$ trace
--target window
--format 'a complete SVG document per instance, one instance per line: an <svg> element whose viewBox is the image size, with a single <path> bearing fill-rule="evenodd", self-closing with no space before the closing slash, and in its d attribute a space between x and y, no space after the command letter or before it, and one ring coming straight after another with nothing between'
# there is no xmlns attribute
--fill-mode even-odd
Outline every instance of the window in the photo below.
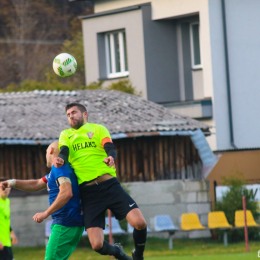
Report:
<svg viewBox="0 0 260 260"><path fill-rule="evenodd" d="M199 23L191 23L190 26L190 30L191 48L192 68L201 68L201 62L200 45L199 28Z"/></svg>
<svg viewBox="0 0 260 260"><path fill-rule="evenodd" d="M128 70L127 59L126 38L125 31L116 31L118 32L107 33L105 37L106 41L106 45L107 65L107 73L109 78L117 77L126 76L129 74Z"/></svg>

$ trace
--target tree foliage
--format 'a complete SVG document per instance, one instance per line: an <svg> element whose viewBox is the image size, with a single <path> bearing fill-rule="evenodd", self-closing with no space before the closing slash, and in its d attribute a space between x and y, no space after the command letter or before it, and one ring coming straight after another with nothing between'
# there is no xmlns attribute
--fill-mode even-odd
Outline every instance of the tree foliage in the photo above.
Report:
<svg viewBox="0 0 260 260"><path fill-rule="evenodd" d="M242 174L238 172L237 174L232 176L228 178L223 178L223 185L229 187L228 191L223 194L221 201L217 201L215 207L215 211L224 211L225 214L229 223L234 226L235 222L235 210L243 210L243 206L242 197L245 196L246 202L246 208L252 212L254 218L257 219L259 218L258 207L255 197L256 194L251 190L248 189L244 186L246 182ZM244 240L244 229L233 229L228 232L230 241L239 241ZM254 230L256 229L249 228L249 239L259 239L259 230Z"/></svg>
<svg viewBox="0 0 260 260"><path fill-rule="evenodd" d="M117 82L113 83L106 88L106 89L111 90L116 90L124 92L135 95L140 96L142 95L142 92L137 92L135 88L132 84L130 80L126 79L128 80L121 80Z"/></svg>
<svg viewBox="0 0 260 260"><path fill-rule="evenodd" d="M45 81L45 74L52 71L52 62L55 56L61 52L63 47L62 43L67 40L71 40L76 33L78 37L75 45L80 44L80 39L79 32L81 32L81 22L76 18L80 15L88 14L93 12L92 8L88 2L79 2L71 3L66 0L53 1L47 0L37 1L39 0L1 0L0 17L0 71L1 77L0 88L6 88L10 83L22 86L22 82L30 80L41 81ZM80 81L79 76L74 79ZM65 47L70 43L66 42ZM80 61L81 57L76 59Z"/></svg>

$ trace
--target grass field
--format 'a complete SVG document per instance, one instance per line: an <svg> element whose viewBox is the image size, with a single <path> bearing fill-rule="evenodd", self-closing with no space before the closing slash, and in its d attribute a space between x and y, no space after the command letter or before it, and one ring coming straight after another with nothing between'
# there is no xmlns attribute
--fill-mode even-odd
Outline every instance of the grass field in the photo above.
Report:
<svg viewBox="0 0 260 260"><path fill-rule="evenodd" d="M260 248L260 242L250 242L249 246L250 250L250 253L245 253L245 244L243 243L229 244L226 248L222 243L203 240L174 240L174 249L169 251L168 244L168 240L149 238L147 244L145 255L145 260L178 260L176 259L185 260L191 259L198 260L238 260L245 260L258 259L258 251ZM45 249L44 247L25 248L13 247L14 257L17 260L35 260L44 259ZM103 260L111 258L107 256L101 256L88 247L78 247L69 259L72 260ZM127 245L124 249L130 255L132 247Z"/></svg>

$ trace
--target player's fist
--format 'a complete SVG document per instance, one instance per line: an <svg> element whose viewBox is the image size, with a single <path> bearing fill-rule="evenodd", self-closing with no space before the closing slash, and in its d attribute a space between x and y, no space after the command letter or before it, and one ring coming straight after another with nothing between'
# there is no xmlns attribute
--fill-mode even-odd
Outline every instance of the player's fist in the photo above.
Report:
<svg viewBox="0 0 260 260"><path fill-rule="evenodd" d="M108 157L103 160L104 164L105 162L107 166L112 167L112 165L115 169L115 165L114 158L111 156Z"/></svg>
<svg viewBox="0 0 260 260"><path fill-rule="evenodd" d="M38 223L40 223L49 216L46 212L42 212L40 213L36 213L33 217L34 221Z"/></svg>
<svg viewBox="0 0 260 260"><path fill-rule="evenodd" d="M53 162L55 167L58 168L64 165L64 160L61 158L57 157L53 159L55 160Z"/></svg>
<svg viewBox="0 0 260 260"><path fill-rule="evenodd" d="M0 250L3 250L4 248L3 244L0 242Z"/></svg>

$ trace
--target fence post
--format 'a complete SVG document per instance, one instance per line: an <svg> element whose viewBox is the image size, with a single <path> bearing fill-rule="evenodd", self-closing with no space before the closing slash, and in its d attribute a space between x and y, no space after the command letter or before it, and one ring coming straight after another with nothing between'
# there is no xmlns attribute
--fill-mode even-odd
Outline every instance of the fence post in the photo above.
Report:
<svg viewBox="0 0 260 260"><path fill-rule="evenodd" d="M108 208L108 212L109 226L109 242L112 246L113 245L113 241L112 230L112 221L111 216L111 212ZM110 256L111 259L113 259L113 256Z"/></svg>
<svg viewBox="0 0 260 260"><path fill-rule="evenodd" d="M242 196L243 203L244 217L245 227L244 225L245 240L246 252L249 252L248 237L247 221L246 210L246 201L245 196Z"/></svg>

